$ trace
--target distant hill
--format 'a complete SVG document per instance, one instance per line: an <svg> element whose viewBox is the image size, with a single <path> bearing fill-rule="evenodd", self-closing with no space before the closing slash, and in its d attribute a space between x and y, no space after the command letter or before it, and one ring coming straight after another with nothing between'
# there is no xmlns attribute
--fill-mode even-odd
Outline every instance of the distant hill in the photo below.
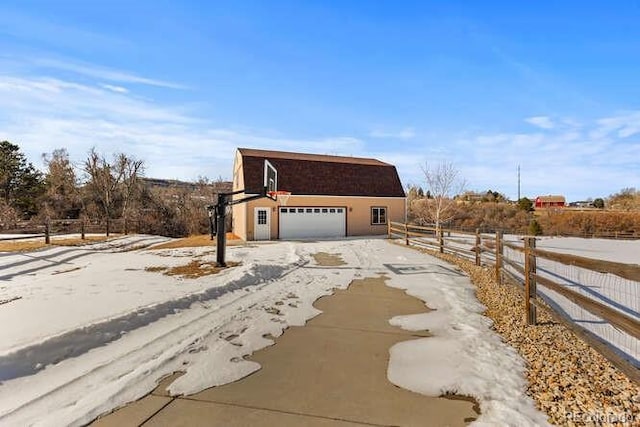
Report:
<svg viewBox="0 0 640 427"><path fill-rule="evenodd" d="M140 179L147 185L153 188L170 188L183 189L193 191L200 189L203 184L169 179L149 178L144 177ZM205 184L216 190L214 192L232 192L232 181L213 181Z"/></svg>

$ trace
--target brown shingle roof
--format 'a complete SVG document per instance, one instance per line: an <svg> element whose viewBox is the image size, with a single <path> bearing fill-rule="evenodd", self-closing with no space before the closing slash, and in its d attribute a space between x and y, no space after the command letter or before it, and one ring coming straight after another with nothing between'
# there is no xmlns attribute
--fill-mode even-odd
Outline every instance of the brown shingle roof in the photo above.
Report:
<svg viewBox="0 0 640 427"><path fill-rule="evenodd" d="M278 189L289 191L293 194L302 195L368 196L379 197L406 197L395 167L387 163L374 159L285 152L239 148L239 151L243 158L244 181L247 193L260 193L264 178L264 160L267 159L278 170Z"/></svg>

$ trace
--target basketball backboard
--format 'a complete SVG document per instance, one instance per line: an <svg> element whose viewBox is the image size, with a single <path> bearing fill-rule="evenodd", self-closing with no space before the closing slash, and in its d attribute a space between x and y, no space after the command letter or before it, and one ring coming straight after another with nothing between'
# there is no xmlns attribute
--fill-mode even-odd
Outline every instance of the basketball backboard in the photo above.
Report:
<svg viewBox="0 0 640 427"><path fill-rule="evenodd" d="M264 164L264 184L263 184L266 189L266 196L275 200L269 193L277 192L278 188L277 170L269 161L265 159Z"/></svg>

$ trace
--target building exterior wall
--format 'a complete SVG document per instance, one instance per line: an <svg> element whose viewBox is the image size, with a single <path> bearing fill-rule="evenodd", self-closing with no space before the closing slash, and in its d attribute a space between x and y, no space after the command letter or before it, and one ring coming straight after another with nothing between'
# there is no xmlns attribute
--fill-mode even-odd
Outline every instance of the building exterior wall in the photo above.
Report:
<svg viewBox="0 0 640 427"><path fill-rule="evenodd" d="M286 207L341 207L346 209L346 230L347 236L378 235L388 233L387 224L371 225L371 207L385 207L387 211L387 221L405 222L405 204L406 198L398 197L393 198L334 196L309 196L291 195L286 202ZM254 240L254 215L256 207L267 207L271 209L271 240L279 239L279 214L280 200L276 202L267 198L263 198L234 206L234 223L238 224L239 220L235 218L236 206L245 206L244 214L245 227L243 235L233 231L244 240Z"/></svg>
<svg viewBox="0 0 640 427"><path fill-rule="evenodd" d="M233 233L242 239L247 241L247 207L245 203L241 203L232 206L232 214L233 222L232 229ZM244 189L244 180L242 164L242 157L238 151L236 151L233 170L233 184L232 191ZM245 196L243 195L245 194L233 195L233 200L237 200Z"/></svg>
<svg viewBox="0 0 640 427"><path fill-rule="evenodd" d="M535 200L535 207L538 208L565 207L566 203L563 197L558 196L556 197L537 197Z"/></svg>

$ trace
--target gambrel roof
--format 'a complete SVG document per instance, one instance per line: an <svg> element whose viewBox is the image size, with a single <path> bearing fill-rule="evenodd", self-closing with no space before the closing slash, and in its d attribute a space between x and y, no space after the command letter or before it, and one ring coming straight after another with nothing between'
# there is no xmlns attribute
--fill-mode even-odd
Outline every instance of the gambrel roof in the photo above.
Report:
<svg viewBox="0 0 640 427"><path fill-rule="evenodd" d="M362 196L377 197L406 197L395 166L375 159L311 154L239 148L242 158L245 188L247 193L259 193L264 181L264 159L268 160L278 171L278 189L289 191L294 195Z"/></svg>

